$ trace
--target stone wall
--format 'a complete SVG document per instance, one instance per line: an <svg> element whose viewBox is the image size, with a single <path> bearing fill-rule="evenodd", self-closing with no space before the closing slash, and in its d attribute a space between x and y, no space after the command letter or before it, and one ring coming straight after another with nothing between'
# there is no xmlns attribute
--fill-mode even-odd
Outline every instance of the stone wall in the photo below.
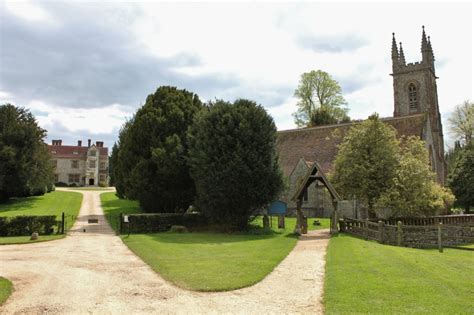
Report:
<svg viewBox="0 0 474 315"><path fill-rule="evenodd" d="M459 220L452 220L450 224L439 223L435 225L407 225L400 222L395 225L386 224L381 221L376 223L367 220L341 219L339 223L340 231L359 236L367 240L375 240L383 244L420 248L427 248L449 246L461 244L474 243L474 216L466 218ZM407 219L406 222L411 222L413 221Z"/></svg>

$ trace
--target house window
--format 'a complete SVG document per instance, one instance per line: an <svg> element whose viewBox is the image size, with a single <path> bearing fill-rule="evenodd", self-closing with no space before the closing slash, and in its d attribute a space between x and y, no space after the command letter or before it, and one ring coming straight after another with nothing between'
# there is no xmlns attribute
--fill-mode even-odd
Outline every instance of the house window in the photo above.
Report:
<svg viewBox="0 0 474 315"><path fill-rule="evenodd" d="M51 160L51 164L53 168L56 168L57 166L57 160Z"/></svg>
<svg viewBox="0 0 474 315"><path fill-rule="evenodd" d="M57 183L59 182L59 178L58 174L54 174L54 182Z"/></svg>
<svg viewBox="0 0 474 315"><path fill-rule="evenodd" d="M90 160L89 163L89 167L91 168L95 168L96 166L96 160Z"/></svg>
<svg viewBox="0 0 474 315"><path fill-rule="evenodd" d="M71 163L71 168L78 168L79 167L78 164L78 160L72 160Z"/></svg>
<svg viewBox="0 0 474 315"><path fill-rule="evenodd" d="M105 175L101 174L100 176L100 180L101 182L105 182L106 178L105 180Z"/></svg>
<svg viewBox="0 0 474 315"><path fill-rule="evenodd" d="M104 162L100 162L100 167L101 169L105 169L106 167L106 163Z"/></svg>
<svg viewBox="0 0 474 315"><path fill-rule="evenodd" d="M414 83L410 83L408 87L409 105L410 112L411 111L417 111L418 109L418 100L417 89Z"/></svg>
<svg viewBox="0 0 474 315"><path fill-rule="evenodd" d="M79 183L80 179L80 174L69 174L69 182L72 183Z"/></svg>
<svg viewBox="0 0 474 315"><path fill-rule="evenodd" d="M77 151L73 151L73 155L78 155L78 152Z"/></svg>
<svg viewBox="0 0 474 315"><path fill-rule="evenodd" d="M52 150L51 152L52 154L56 154L56 151Z"/></svg>
<svg viewBox="0 0 474 315"><path fill-rule="evenodd" d="M95 150L91 150L89 153L90 156L96 156L96 151Z"/></svg>

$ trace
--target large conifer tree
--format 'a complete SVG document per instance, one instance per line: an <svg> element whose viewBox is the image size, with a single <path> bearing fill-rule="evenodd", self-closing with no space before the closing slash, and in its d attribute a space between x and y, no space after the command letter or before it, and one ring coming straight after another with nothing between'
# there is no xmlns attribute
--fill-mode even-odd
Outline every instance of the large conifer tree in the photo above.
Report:
<svg viewBox="0 0 474 315"><path fill-rule="evenodd" d="M157 89L155 93L148 96L145 104L141 107L130 121L125 124L121 131L119 144L116 150L117 155L113 177L119 195L138 200L143 210L149 212L175 212L184 211L193 202L195 194L194 184L190 176L186 160L188 150L186 140L187 129L192 122L194 115L201 110L202 104L197 95L191 92L167 86L162 86Z"/></svg>
<svg viewBox="0 0 474 315"><path fill-rule="evenodd" d="M26 109L14 106L10 104L0 105L0 201L4 201L11 197L20 197L43 194L52 188L53 180L53 172L50 160L51 157L43 140L46 136L46 130L40 128L32 114Z"/></svg>

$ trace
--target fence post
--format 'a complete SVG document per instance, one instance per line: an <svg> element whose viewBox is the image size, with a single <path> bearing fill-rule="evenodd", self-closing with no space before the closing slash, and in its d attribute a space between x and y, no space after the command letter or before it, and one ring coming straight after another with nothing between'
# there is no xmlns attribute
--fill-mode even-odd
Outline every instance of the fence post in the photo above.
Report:
<svg viewBox="0 0 474 315"><path fill-rule="evenodd" d="M118 231L119 235L122 234L122 229L123 215L121 212L119 215L119 226Z"/></svg>
<svg viewBox="0 0 474 315"><path fill-rule="evenodd" d="M403 222L399 221L397 223L397 246L402 246L402 223Z"/></svg>
<svg viewBox="0 0 474 315"><path fill-rule="evenodd" d="M365 240L368 240L368 224L369 220L366 218L365 220L364 233Z"/></svg>
<svg viewBox="0 0 474 315"><path fill-rule="evenodd" d="M380 243L384 244L384 238L383 233L384 225L383 221L378 221L379 238Z"/></svg>
<svg viewBox="0 0 474 315"><path fill-rule="evenodd" d="M65 214L63 211L62 214L61 229L62 233L60 234L64 234L65 230Z"/></svg>
<svg viewBox="0 0 474 315"><path fill-rule="evenodd" d="M442 240L442 223L441 221L438 225L438 248L440 253L444 252L443 251Z"/></svg>

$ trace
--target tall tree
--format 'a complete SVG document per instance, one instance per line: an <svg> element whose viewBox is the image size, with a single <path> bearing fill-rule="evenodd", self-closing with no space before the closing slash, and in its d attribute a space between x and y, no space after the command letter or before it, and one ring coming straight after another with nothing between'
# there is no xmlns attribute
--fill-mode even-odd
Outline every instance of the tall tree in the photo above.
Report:
<svg viewBox="0 0 474 315"><path fill-rule="evenodd" d="M471 139L471 142L462 148L457 155L456 159L448 176L448 185L452 190L456 197L455 206L463 207L465 211L469 213L471 208L474 207L474 144Z"/></svg>
<svg viewBox="0 0 474 315"><path fill-rule="evenodd" d="M307 73L302 73L299 85L295 91L294 95L298 98L298 109L293 115L296 123L298 127L313 126L339 123L351 121L347 114L346 102L342 94L342 90L338 83L326 72L320 70L314 71L314 70Z"/></svg>
<svg viewBox="0 0 474 315"><path fill-rule="evenodd" d="M4 201L11 197L21 197L33 195L43 194L51 188L54 180L53 172L50 160L51 157L43 140L46 136L46 130L40 128L32 114L24 108L16 107L10 104L0 105L0 201Z"/></svg>
<svg viewBox="0 0 474 315"><path fill-rule="evenodd" d="M473 139L474 131L474 102L469 102L471 101L467 100L461 104L456 106L452 114L448 119L449 124L449 128L452 134L456 136L460 141L461 139L462 144L466 144L470 143Z"/></svg>
<svg viewBox="0 0 474 315"><path fill-rule="evenodd" d="M437 214L441 212L445 212L447 206L451 205L455 198L449 190L441 187L435 181L435 175L431 170L429 163L428 154L424 142L417 137L413 137L402 138L400 152L398 156L399 161L392 187L382 193L376 204L377 211L381 211L380 217L388 216L392 217L413 216L425 216Z"/></svg>
<svg viewBox="0 0 474 315"><path fill-rule="evenodd" d="M217 101L199 114L190 129L188 137L190 146L189 155L189 161L192 176L196 185L197 195L197 205L200 211L210 218L211 222L233 230L241 230L247 227L251 215L277 197L283 186L282 175L279 169L278 158L275 145L276 141L276 128L273 120L267 113L263 107L252 101L240 99L231 104L223 101Z"/></svg>
<svg viewBox="0 0 474 315"><path fill-rule="evenodd" d="M347 134L340 146L338 154L335 161L334 168L333 180L336 187L346 198L352 198L353 196L362 201L367 205L370 217L376 215L374 206L380 195L392 187L398 164L397 154L399 149L399 142L396 138L396 132L394 128L383 123L375 113L365 121L352 127Z"/></svg>
<svg viewBox="0 0 474 315"><path fill-rule="evenodd" d="M126 123L120 132L118 151L118 162L114 167L114 179L117 189L118 195L133 199L137 199L145 212L177 212L186 210L193 201L195 196L194 183L191 178L186 160L188 152L186 137L188 128L191 124L195 115L202 109L202 104L196 94L175 87L163 86L157 89L155 93L148 96L144 105L138 110L133 119Z"/></svg>

